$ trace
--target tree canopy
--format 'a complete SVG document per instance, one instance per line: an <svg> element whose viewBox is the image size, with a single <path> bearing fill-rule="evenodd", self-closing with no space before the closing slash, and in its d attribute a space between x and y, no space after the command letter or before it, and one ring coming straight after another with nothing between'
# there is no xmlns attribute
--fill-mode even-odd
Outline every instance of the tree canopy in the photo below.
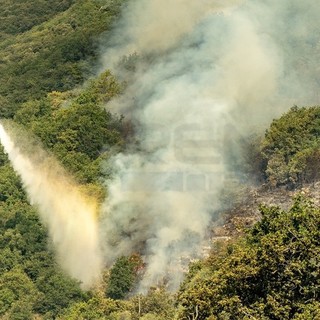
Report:
<svg viewBox="0 0 320 320"><path fill-rule="evenodd" d="M320 210L310 200L300 195L295 198L293 206L286 212L276 207L261 207L261 221L257 222L244 239L217 249L211 256L189 275L183 284L178 295L178 300L180 307L180 319L315 319L320 316L319 310L320 280L320 229Z"/></svg>
<svg viewBox="0 0 320 320"><path fill-rule="evenodd" d="M273 121L270 127L267 131L261 146L263 156L266 161L266 165L265 170L267 178L271 185L276 186L284 185L295 186L316 181L319 179L320 159L320 106L308 107L301 108L293 107L281 117Z"/></svg>
<svg viewBox="0 0 320 320"><path fill-rule="evenodd" d="M143 252L121 257L109 268L105 268L101 285L84 293L79 283L64 273L56 262L48 231L39 219L37 209L30 204L20 179L14 171L2 147L0 149L0 319L104 319L108 320L249 319L287 319L304 320L320 318L320 209L308 198L299 194L288 211L274 206L260 206L261 219L242 237L225 242L217 242L208 258L191 263L178 293L167 292L165 286L154 287L144 294L139 294L137 283L144 271ZM124 79L118 79L108 70L97 75L100 66L98 60L101 35L108 33L119 16L121 7L128 0L26 0L0 0L0 117L11 119L36 136L46 149L55 156L85 191L101 201L107 196L100 179L109 177L110 171L101 165L113 153L125 150L127 129L122 115L106 111L105 105L123 93L128 81L132 81L139 59L153 59L133 54L119 59ZM232 161L230 165L251 177L257 175L272 187L296 188L304 184L317 182L320 177L320 106L294 107L278 119L273 120L265 135L235 142L243 151L244 159L239 159L237 153L228 155ZM233 137L225 137L226 145ZM233 196L232 189L226 200Z"/></svg>

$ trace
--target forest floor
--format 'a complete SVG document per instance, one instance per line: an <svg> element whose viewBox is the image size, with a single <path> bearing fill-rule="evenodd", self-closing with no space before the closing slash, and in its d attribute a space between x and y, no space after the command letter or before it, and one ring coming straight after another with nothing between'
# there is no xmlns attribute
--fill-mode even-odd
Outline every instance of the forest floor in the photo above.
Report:
<svg viewBox="0 0 320 320"><path fill-rule="evenodd" d="M219 218L218 223L213 226L212 231L212 238L221 237L234 237L243 234L245 229L249 228L260 219L259 205L277 206L284 210L289 209L292 204L294 196L300 193L310 197L316 205L320 206L320 181L313 184L308 184L294 190L288 190L284 188L279 188L271 189L265 186L265 185L257 187L251 187L246 189L246 195L243 199L234 204L231 208L224 211Z"/></svg>

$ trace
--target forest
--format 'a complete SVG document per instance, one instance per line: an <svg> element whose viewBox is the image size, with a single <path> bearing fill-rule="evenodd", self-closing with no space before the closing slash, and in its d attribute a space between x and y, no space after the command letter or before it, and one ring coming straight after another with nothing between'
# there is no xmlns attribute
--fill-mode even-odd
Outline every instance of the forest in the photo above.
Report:
<svg viewBox="0 0 320 320"><path fill-rule="evenodd" d="M187 162L183 167L191 172L182 186L187 194L176 201L190 201L190 216L183 216L186 207L172 206L166 216L168 198L180 188L178 171L183 166L175 163L174 174L158 186L153 180L159 176L149 174L150 163L160 163L162 168L171 168L166 157L172 151L166 135L170 122L185 126L181 120L190 100L207 105L211 83L203 85L214 73L206 73L211 61L201 50L213 49L212 59L217 59L222 50L210 47L204 39L207 26L204 21L194 37L169 45L155 39L147 39L145 43L133 37L142 53L133 51L128 55L119 39L122 18L146 20L150 17L124 14L131 8L127 0L18 0L0 0L0 122L13 123L31 137L68 172L81 191L95 199L100 207L117 200L115 177L127 178L114 163L124 167L133 162L132 171L143 168L145 176L139 183L132 183L132 189L146 187L151 200L139 204L157 217L149 223L139 206L122 210L121 203L115 202L109 234L117 227L113 238L108 239L106 246L112 257L103 266L99 283L85 290L79 280L70 276L60 264L48 225L42 219L37 206L31 202L25 184L13 166L4 147L0 149L0 319L24 320L75 319L137 320L292 319L299 320L320 319L320 202L317 196L320 186L320 106L316 102L320 79L315 62L320 53L320 37L313 34L305 42L305 48L300 49L301 35L293 28L288 31L290 40L283 69L296 66L294 73L307 80L301 86L299 105L292 103L293 89L289 98L282 99L281 94L290 90L284 84L275 97L270 98L272 85L268 86L270 68L262 69L263 75L247 81L236 79L226 83L230 74L221 76L219 72L212 93L229 95L230 83L241 83L238 90L231 90L234 100L218 120L228 121L218 157L201 153L209 144L207 136L213 134L215 112L199 115L203 110L190 113L191 117L206 122L205 137L196 155L187 153L195 147L187 139L174 145L176 157ZM172 289L169 269L155 274L161 280L143 282L163 247L165 264L185 252L189 254L179 283ZM194 161L202 161L199 171L213 162L220 168L220 155L224 159L223 174L231 178L225 184L212 187L211 172L205 183L211 191L203 197L202 180ZM169 232L164 235L173 240L164 247L150 245L163 240L154 228L161 226L170 231L167 219L176 215L176 221L189 220L198 227L195 218L205 222L196 230L186 222L178 239ZM215 237L215 233L249 209L258 212L248 223L241 223L222 235ZM194 7L190 11L184 6L177 16L185 14L189 22L183 26L189 33L193 19L198 22L201 10ZM268 198L268 203L258 203L252 209L247 202L252 190ZM120 46L116 72L109 66L110 46ZM215 14L214 27L230 28L219 8L219 14ZM193 199L210 202L210 215L201 215L198 203ZM182 100L179 106L159 110L161 103L176 101L167 92ZM271 196L276 193L290 195L290 203L277 203ZM151 135L153 123L163 120L165 124L159 129L160 137ZM249 120L251 109L260 110L264 121L258 122L253 115ZM281 110L272 114L267 104L278 106L275 99L281 99ZM219 32L216 42L231 52L239 47L223 45ZM204 240L211 243L209 251L203 256L201 245ZM252 92L260 92L259 83L267 88L260 100ZM306 31L314 31L318 26L318 21L307 24ZM262 44L263 50L254 50L262 59L269 49ZM221 67L234 62L234 56L221 60ZM137 10L148 9L145 1L138 0ZM257 43L250 28L240 19L252 39ZM291 72L281 74L282 79L293 79ZM158 189L165 191L162 199L158 200ZM183 140L183 133L175 130L176 137ZM199 133L199 127L191 128L191 134ZM130 219L120 226L126 213ZM179 45L187 51L183 56L179 50ZM151 104L150 109L143 109L142 104ZM299 58L290 55L294 48ZM243 72L243 63L235 72ZM178 57L182 64L172 63ZM234 106L236 102L241 108L239 112ZM297 11L303 9L295 2ZM195 88L188 80L197 82ZM304 89L312 81L312 88ZM159 188L150 196L152 188ZM159 214L153 212L159 205ZM139 34L139 26L134 30ZM130 32L123 38L132 36Z"/></svg>

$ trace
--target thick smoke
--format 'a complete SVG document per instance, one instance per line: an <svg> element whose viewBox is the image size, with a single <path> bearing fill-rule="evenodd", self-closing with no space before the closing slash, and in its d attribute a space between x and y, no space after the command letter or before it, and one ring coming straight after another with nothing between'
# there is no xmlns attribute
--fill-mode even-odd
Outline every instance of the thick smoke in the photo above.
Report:
<svg viewBox="0 0 320 320"><path fill-rule="evenodd" d="M37 206L42 220L48 228L59 262L65 271L72 277L80 281L83 288L87 289L96 283L100 278L102 266L102 262L98 236L97 215L97 203L80 192L77 186L61 167L54 158L48 155L30 136L26 137L26 133L13 128L11 124L5 123L6 131L0 123L0 140L15 170L20 176L31 204Z"/></svg>
<svg viewBox="0 0 320 320"><path fill-rule="evenodd" d="M318 28L320 17L320 7L316 0L271 0L261 1L247 0L130 0L126 6L103 55L104 68L109 68L128 81L126 92L107 106L113 111L125 114L132 124L134 137L127 151L116 155L106 165L113 168L113 180L107 181L108 197L103 207L101 232L104 240L103 247L106 262L110 264L118 257L138 250L145 256L146 272L138 290L142 291L166 279L172 289L180 283L182 260L201 255L201 246L211 223L220 207L219 193L234 174L230 159L240 157L239 149L234 142L240 136L246 137L255 127L267 125L271 119L294 105L319 103L319 67L320 39ZM85 289L100 279L102 262L96 213L98 209L95 200L81 193L77 186L53 158L43 151L39 145L7 124L6 129L0 124L0 139L16 171L20 175L31 203L38 207L43 222L47 225L61 265L72 276L80 281Z"/></svg>
<svg viewBox="0 0 320 320"><path fill-rule="evenodd" d="M125 94L108 106L111 110L124 113L134 125L135 142L127 152L116 155L109 163L114 169L114 180L108 182L109 195L104 207L103 218L103 232L105 236L105 249L110 263L118 256L142 249L147 268L140 290L145 289L167 276L172 287L179 283L178 259L184 256L191 257L198 252L208 226L219 206L218 194L230 173L228 162L228 137L245 136L250 133L254 125L265 124L294 104L317 102L315 92L316 72L310 68L306 70L298 62L309 53L312 60L312 66L316 66L311 48L319 45L319 37L309 36L319 21L319 7L316 1L285 0L279 1L148 0L134 0L124 7L123 15L103 55L104 66L121 75L124 69L118 68L121 57L128 56L127 62L135 62Z"/></svg>

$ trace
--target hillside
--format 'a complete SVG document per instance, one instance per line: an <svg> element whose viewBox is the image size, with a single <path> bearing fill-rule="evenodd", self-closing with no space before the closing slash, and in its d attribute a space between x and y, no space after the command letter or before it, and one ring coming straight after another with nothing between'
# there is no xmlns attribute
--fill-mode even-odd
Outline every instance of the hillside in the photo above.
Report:
<svg viewBox="0 0 320 320"><path fill-rule="evenodd" d="M67 91L83 83L85 79L92 75L97 57L98 47L98 36L109 29L120 9L121 1L113 1L102 10L103 2L95 1L80 1L73 2L63 1L50 2L50 6L44 5L45 1L26 2L25 7L30 8L39 8L39 11L24 9L20 4L15 6L9 1L4 3L3 16L7 10L13 14L20 9L16 15L12 16L11 26L22 22L20 15L24 14L24 19L31 21L35 25L18 28L10 33L0 42L0 70L1 74L0 87L0 105L1 115L5 117L11 117L21 104L29 100L38 99L52 91ZM4 23L10 23L4 19L0 19ZM47 20L44 12L48 12ZM44 7L40 11L41 3Z"/></svg>
<svg viewBox="0 0 320 320"><path fill-rule="evenodd" d="M20 123L38 135L46 146L51 149L84 186L87 192L100 198L104 196L103 188L96 182L100 174L99 150L106 144L116 144L120 139L118 118L113 119L111 115L98 107L98 101L106 101L120 92L120 87L110 74L106 74L83 90L68 91L83 83L86 78L92 75L97 57L98 35L109 30L113 20L119 12L120 2L112 2L102 10L103 3L88 1L26 1L2 1L1 6L1 30L0 59L1 81L0 104L2 117L14 117L16 122ZM48 239L48 230L39 220L37 210L30 205L19 178L14 172L1 149L1 191L1 243L0 318L17 319L31 319L35 318L54 319L58 313L72 302L88 299L88 294L81 291L78 283L65 275L55 260L53 248ZM63 137L70 136L72 130L74 139L67 144ZM60 108L64 103L73 104L69 109ZM92 141L100 136L96 143ZM92 148L88 149L89 141Z"/></svg>
<svg viewBox="0 0 320 320"><path fill-rule="evenodd" d="M29 30L33 27L42 23L50 19L56 15L68 9L75 1L59 1L61 0L47 2L41 0L37 0L25 2L21 1L4 0L0 2L2 8L0 17L1 25L0 24L1 34L0 39L2 41L10 36L25 32Z"/></svg>
<svg viewBox="0 0 320 320"><path fill-rule="evenodd" d="M0 318L13 320L84 319L129 320L280 319L310 320L320 318L320 205L319 190L320 148L320 101L317 94L319 79L316 65L319 49L316 31L320 14L316 1L309 0L304 5L297 0L280 3L270 0L261 5L253 1L227 1L223 4L188 0L173 3L168 0L84 0L24 1L0 0L0 137L2 144L0 150ZM284 22L292 27L288 31Z"/></svg>

